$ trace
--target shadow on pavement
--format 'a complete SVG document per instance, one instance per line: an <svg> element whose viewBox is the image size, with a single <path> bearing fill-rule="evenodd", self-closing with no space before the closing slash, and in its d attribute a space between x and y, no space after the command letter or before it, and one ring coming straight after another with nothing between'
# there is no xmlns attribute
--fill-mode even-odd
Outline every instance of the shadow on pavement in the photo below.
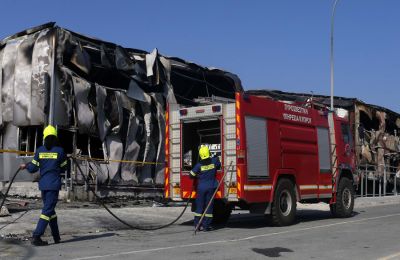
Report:
<svg viewBox="0 0 400 260"><path fill-rule="evenodd" d="M274 227L274 226L269 216L260 215L247 213L242 213L240 214L233 214L229 220L225 225L214 225L215 229L232 228L236 228L255 229L269 227ZM296 219L294 225L301 223L305 223L314 221L334 219L330 211L322 210L310 210L306 209L297 211ZM193 226L193 221L187 221L179 225ZM356 216L360 214L359 212L353 212L352 217Z"/></svg>
<svg viewBox="0 0 400 260"><path fill-rule="evenodd" d="M62 243L66 243L77 242L83 241L96 239L108 237L111 237L115 235L115 233L106 233L102 234L95 235L79 236L74 236L73 238L66 240L62 241Z"/></svg>
<svg viewBox="0 0 400 260"><path fill-rule="evenodd" d="M274 258L280 257L282 252L294 252L293 250L286 248L279 247L276 247L272 248L252 248L252 252L253 251L257 253L271 258L276 257Z"/></svg>
<svg viewBox="0 0 400 260"><path fill-rule="evenodd" d="M315 221L320 220L329 219L333 219L336 217L333 217L331 213L329 211L313 210L302 210L297 212L297 219L296 223ZM353 211L352 217L359 215L361 213Z"/></svg>
<svg viewBox="0 0 400 260"><path fill-rule="evenodd" d="M14 259L16 258L25 260L26 259L31 259L35 254L35 249L29 244L24 241L22 241L18 239L3 239L5 240L0 240L0 247L1 255L3 256L5 255L7 259Z"/></svg>

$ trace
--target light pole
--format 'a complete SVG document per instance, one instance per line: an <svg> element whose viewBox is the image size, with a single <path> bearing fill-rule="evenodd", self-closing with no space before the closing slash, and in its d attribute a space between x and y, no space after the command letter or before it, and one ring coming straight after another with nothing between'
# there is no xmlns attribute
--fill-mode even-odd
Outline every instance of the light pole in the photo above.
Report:
<svg viewBox="0 0 400 260"><path fill-rule="evenodd" d="M336 186L336 179L338 167L337 162L337 154L336 145L334 117L334 80L334 69L333 50L334 36L333 38L334 28L334 18L335 14L336 6L339 0L335 0L333 6L331 18L331 28L330 55L331 89L331 103L330 112L328 115L328 119L330 138L330 151L331 157L332 179L332 191L333 193Z"/></svg>
<svg viewBox="0 0 400 260"><path fill-rule="evenodd" d="M334 107L334 48L333 50L334 44L334 20L336 8L337 4L339 0L335 0L333 6L331 18L331 26L330 45L330 82L331 100L331 104L330 109L333 113Z"/></svg>

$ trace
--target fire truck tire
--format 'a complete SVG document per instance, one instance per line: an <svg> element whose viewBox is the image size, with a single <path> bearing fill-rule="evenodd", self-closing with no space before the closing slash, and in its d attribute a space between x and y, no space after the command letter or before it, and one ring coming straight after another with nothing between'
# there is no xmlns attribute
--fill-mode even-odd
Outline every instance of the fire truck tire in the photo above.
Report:
<svg viewBox="0 0 400 260"><path fill-rule="evenodd" d="M213 214L213 224L218 224L216 225L222 224L226 224L229 219L232 211L230 205L220 200L216 200L214 201Z"/></svg>
<svg viewBox="0 0 400 260"><path fill-rule="evenodd" d="M353 185L350 179L344 177L340 179L338 187L337 192L336 204L331 204L330 207L331 212L334 217L342 218L346 218L351 216L353 211L354 205L354 197L355 193Z"/></svg>
<svg viewBox="0 0 400 260"><path fill-rule="evenodd" d="M295 194L294 185L292 181L288 179L284 178L279 181L277 187L275 191L273 203L272 202L271 214L272 224L279 226L285 226L293 224L295 220L296 214L296 198Z"/></svg>

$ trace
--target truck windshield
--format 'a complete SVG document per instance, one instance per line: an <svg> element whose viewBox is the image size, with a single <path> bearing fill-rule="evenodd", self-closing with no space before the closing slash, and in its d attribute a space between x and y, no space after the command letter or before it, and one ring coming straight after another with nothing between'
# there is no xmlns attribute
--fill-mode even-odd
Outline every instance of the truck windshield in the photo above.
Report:
<svg viewBox="0 0 400 260"><path fill-rule="evenodd" d="M197 162L199 161L198 156L198 150L201 144L204 144L208 146L213 157L214 156L221 156L221 130L220 121L219 117L214 119L198 121L192 121L182 122L182 149L182 167L181 165L183 171L190 171Z"/></svg>

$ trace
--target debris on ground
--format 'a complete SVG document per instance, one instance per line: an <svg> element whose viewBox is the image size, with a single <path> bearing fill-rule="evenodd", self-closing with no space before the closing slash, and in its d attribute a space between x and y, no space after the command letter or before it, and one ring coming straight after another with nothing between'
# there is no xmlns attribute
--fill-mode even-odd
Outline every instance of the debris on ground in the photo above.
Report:
<svg viewBox="0 0 400 260"><path fill-rule="evenodd" d="M6 206L2 206L0 210L0 217L2 217L9 216L10 214Z"/></svg>

